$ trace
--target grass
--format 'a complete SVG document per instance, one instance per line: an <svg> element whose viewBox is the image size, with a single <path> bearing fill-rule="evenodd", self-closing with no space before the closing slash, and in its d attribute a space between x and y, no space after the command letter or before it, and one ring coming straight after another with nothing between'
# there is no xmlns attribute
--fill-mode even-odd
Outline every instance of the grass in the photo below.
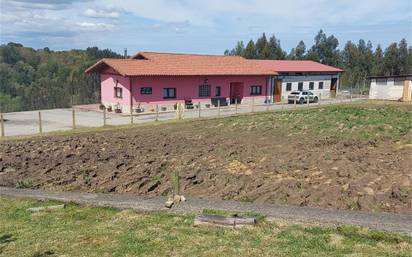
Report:
<svg viewBox="0 0 412 257"><path fill-rule="evenodd" d="M32 207L57 204L53 201L42 202L31 200L20 200L0 198L0 256L44 257L49 256L166 256L400 256L412 256L412 238L402 235L365 229L349 226L327 227L261 222L256 227L238 229L216 228L212 227L196 228L192 226L194 216L181 216L164 213L153 213L147 214L109 208L97 208L68 204L66 208L43 213L31 214L26 209ZM206 213L229 214L207 209Z"/></svg>
<svg viewBox="0 0 412 257"><path fill-rule="evenodd" d="M275 129L279 132L289 136L310 136L316 138L331 138L347 140L389 140L396 141L406 139L408 143L412 143L412 105L392 102L367 102L362 103L335 105L323 107L315 108L291 110L269 113L259 113L245 116L242 120L238 117L230 117L223 120L224 125L221 129L252 130L258 132L269 131Z"/></svg>
<svg viewBox="0 0 412 257"><path fill-rule="evenodd" d="M134 129L152 129L154 125L160 130L166 127L179 125L188 126L214 127L218 121L229 127L219 129L242 128L247 129L266 130L275 128L280 131L286 131L290 134L301 134L326 137L331 136L346 139L363 139L367 140L387 138L394 140L399 140L407 135L408 143L412 143L412 105L408 104L388 101L369 101L365 102L348 103L326 106L313 106L309 108L301 107L297 109L280 110L242 114L222 118L210 117L180 120L172 120L114 126L110 125L104 127L82 128L71 130L51 132L40 135L35 135L0 138L0 140L8 141L23 140L40 137L55 136L65 136L88 133L95 133L108 131Z"/></svg>

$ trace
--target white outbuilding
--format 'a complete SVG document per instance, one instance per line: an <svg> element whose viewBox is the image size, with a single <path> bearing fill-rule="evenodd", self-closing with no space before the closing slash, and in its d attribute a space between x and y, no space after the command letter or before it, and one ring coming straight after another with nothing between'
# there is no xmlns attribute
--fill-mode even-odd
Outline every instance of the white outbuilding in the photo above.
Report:
<svg viewBox="0 0 412 257"><path fill-rule="evenodd" d="M391 76L374 76L369 78L371 82L370 86L369 99L388 100L397 100L406 102L408 101L412 101L412 75L393 75Z"/></svg>

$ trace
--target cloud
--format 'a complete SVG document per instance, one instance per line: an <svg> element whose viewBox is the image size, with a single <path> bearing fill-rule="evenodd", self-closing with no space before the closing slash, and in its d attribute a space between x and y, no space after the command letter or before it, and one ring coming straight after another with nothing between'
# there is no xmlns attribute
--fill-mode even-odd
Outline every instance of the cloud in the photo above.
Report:
<svg viewBox="0 0 412 257"><path fill-rule="evenodd" d="M103 10L105 9L98 10L89 8L84 12L84 16L94 18L119 18L119 12L112 10Z"/></svg>
<svg viewBox="0 0 412 257"><path fill-rule="evenodd" d="M87 31L104 31L113 29L115 26L112 24L103 23L85 22L77 22L76 25L80 27L80 29Z"/></svg>
<svg viewBox="0 0 412 257"><path fill-rule="evenodd" d="M1 0L4 1L4 6L7 6L7 8L19 10L31 9L53 10L57 10L70 8L71 5L75 3L82 2L88 2L92 0L83 0L85 1L79 0L34 0Z"/></svg>

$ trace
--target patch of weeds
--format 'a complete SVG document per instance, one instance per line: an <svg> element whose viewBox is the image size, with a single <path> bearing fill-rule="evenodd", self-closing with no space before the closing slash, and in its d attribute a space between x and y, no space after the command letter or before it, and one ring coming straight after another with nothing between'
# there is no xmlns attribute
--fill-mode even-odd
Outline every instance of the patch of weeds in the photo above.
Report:
<svg viewBox="0 0 412 257"><path fill-rule="evenodd" d="M0 244L11 243L9 242L15 241L15 238L13 238L13 235L9 233L7 233L0 236Z"/></svg>
<svg viewBox="0 0 412 257"><path fill-rule="evenodd" d="M367 229L365 228L360 228L352 226L338 226L337 230L339 234L345 236L348 240L356 242L356 243L371 244L375 245L376 243L381 242L393 244L398 244L405 241L412 243L412 238L398 234L387 232Z"/></svg>
<svg viewBox="0 0 412 257"><path fill-rule="evenodd" d="M32 188L33 186L33 181L30 179L22 179L18 181L17 180L16 187L16 188L21 189L28 188Z"/></svg>
<svg viewBox="0 0 412 257"><path fill-rule="evenodd" d="M243 196L238 200L241 202L247 202L251 203L255 201L255 198L247 196Z"/></svg>
<svg viewBox="0 0 412 257"><path fill-rule="evenodd" d="M202 214L205 215L215 215L227 217L231 217L250 218L255 218L257 222L261 222L265 220L265 216L259 213L251 211L249 212L237 212L221 210L211 209L203 209Z"/></svg>
<svg viewBox="0 0 412 257"><path fill-rule="evenodd" d="M48 251L40 252L41 251L36 252L32 255L30 256L33 257L44 257L51 256L55 255L55 252L50 250L46 250Z"/></svg>

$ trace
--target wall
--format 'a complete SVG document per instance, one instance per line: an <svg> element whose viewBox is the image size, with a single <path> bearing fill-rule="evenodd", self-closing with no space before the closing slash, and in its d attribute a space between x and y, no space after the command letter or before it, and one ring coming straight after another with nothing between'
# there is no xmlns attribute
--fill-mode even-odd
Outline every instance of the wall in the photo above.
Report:
<svg viewBox="0 0 412 257"><path fill-rule="evenodd" d="M310 90L321 99L325 99L330 98L330 94L331 78L337 78L337 75L303 75L301 76L285 76L281 77L282 79L282 93L283 101L287 101L287 96L293 91L298 90L298 83L303 81L303 90L309 90L309 83L314 81L314 90ZM292 83L291 91L286 91L286 87L287 83ZM323 82L323 89L318 89L319 82ZM338 83L339 86L339 80Z"/></svg>
<svg viewBox="0 0 412 257"><path fill-rule="evenodd" d="M394 79L388 79L387 83L377 81L376 79L372 79L371 82L369 96L370 99L392 100L399 100L403 95L403 82L401 83L397 82L396 85ZM410 80L409 82L408 95L411 96L412 86L412 84Z"/></svg>
<svg viewBox="0 0 412 257"><path fill-rule="evenodd" d="M255 103L264 102L266 98L267 76L187 76L183 77L157 76L147 76L143 77L132 77L133 93L133 107L139 106L144 108L153 110L156 104L167 106L168 109L172 109L174 104L178 102L184 102L185 99L191 99L194 104L200 102L204 106L211 103L211 98L215 97L217 85L221 87L221 97L230 98L230 84L240 82L244 84L243 89L243 98L242 103L246 103L251 101L255 101ZM106 105L112 105L119 104L124 112L129 112L130 106L129 79L118 75L106 74L101 74L102 98L102 103ZM199 97L199 86L206 83L211 85L211 93L210 97ZM163 88L176 88L176 98L170 99L163 99ZM123 88L123 99L115 98L114 95L115 80L118 80L118 86ZM258 96L250 96L250 86L257 85L262 86L262 94ZM143 87L152 87L152 95L142 95L140 89ZM109 71L104 72L109 73Z"/></svg>

